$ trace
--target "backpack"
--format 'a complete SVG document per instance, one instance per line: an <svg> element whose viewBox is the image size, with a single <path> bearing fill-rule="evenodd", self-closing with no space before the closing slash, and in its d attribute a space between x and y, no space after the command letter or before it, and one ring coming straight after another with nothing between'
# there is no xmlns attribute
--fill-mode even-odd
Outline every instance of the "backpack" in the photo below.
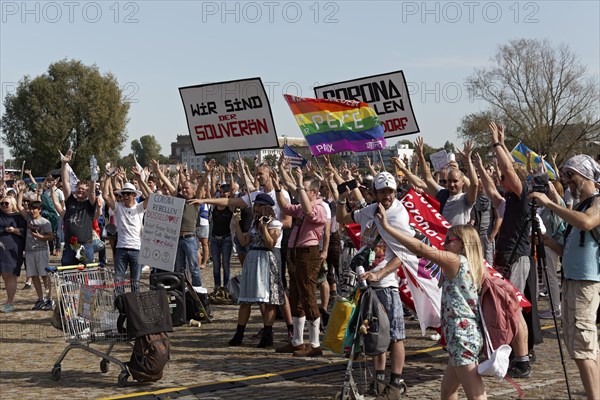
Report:
<svg viewBox="0 0 600 400"><path fill-rule="evenodd" d="M162 379L164 367L165 367L170 358L170 341L168 335L164 332L152 334L136 337L130 360L127 364L129 371L134 379L139 382L155 382Z"/></svg>
<svg viewBox="0 0 600 400"><path fill-rule="evenodd" d="M115 308L120 312L117 321L117 328L120 333L127 333L131 339L157 333L173 331L173 327L166 290L164 289L159 289L142 292L131 292L123 293L117 296L114 303Z"/></svg>
<svg viewBox="0 0 600 400"><path fill-rule="evenodd" d="M490 342L490 347L497 349L502 345L512 343L514 336L518 333L520 316L520 303L510 282L487 273L483 277L480 295L480 309L483 316L489 336ZM491 353L486 355L490 357ZM487 346L483 348L487 350Z"/></svg>
<svg viewBox="0 0 600 400"><path fill-rule="evenodd" d="M366 289L361 297L359 315L357 323L363 325L359 327L359 337L362 342L362 346L366 355L371 356L379 355L387 351L390 344L390 324L386 309L381 303L376 293L376 289L370 287Z"/></svg>

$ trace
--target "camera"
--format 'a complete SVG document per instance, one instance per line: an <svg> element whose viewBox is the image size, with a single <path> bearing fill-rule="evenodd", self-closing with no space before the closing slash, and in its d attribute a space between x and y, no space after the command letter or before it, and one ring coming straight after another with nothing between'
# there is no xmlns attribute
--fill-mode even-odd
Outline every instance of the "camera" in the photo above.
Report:
<svg viewBox="0 0 600 400"><path fill-rule="evenodd" d="M537 192L541 193L548 194L549 190L549 176L545 173L537 173L532 176L527 182L528 193Z"/></svg>

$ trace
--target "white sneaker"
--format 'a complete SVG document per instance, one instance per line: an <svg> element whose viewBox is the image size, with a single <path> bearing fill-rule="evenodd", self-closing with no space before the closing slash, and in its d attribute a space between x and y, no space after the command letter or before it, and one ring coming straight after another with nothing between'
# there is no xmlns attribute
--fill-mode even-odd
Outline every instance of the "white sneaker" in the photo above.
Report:
<svg viewBox="0 0 600 400"><path fill-rule="evenodd" d="M142 269L142 273L150 273L151 271L151 267L147 265L144 265Z"/></svg>

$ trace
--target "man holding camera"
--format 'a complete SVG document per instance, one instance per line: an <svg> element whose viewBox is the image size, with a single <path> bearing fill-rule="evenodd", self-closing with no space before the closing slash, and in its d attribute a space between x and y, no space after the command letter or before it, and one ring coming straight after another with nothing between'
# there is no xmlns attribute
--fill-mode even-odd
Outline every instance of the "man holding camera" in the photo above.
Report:
<svg viewBox="0 0 600 400"><path fill-rule="evenodd" d="M536 200L538 204L549 209L569 224L564 235L564 244L558 242L548 236L544 236L544 244L562 255L562 263L564 274L563 286L562 317L563 335L570 357L574 359L579 371L588 399L600 399L600 354L596 321L600 298L600 197L594 184L600 177L600 165L587 155L578 155L567 160L563 167L566 183L571 191L581 201L571 210L550 200L545 194L536 192L530 194L528 198Z"/></svg>

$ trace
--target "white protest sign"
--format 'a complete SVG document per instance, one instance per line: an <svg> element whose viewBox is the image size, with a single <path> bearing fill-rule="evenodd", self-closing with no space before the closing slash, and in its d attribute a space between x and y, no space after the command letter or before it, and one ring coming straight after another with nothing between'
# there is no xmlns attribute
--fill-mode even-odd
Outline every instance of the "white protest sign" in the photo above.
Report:
<svg viewBox="0 0 600 400"><path fill-rule="evenodd" d="M315 87L314 91L317 98L330 99L342 99L363 101L373 108L378 115L384 129L385 138L406 135L420 132L412 107L403 71L387 73Z"/></svg>
<svg viewBox="0 0 600 400"><path fill-rule="evenodd" d="M184 199L175 197L156 194L152 194L149 200L144 219L144 226L142 238L141 249L138 260L140 264L149 266L169 271L173 271L177 249L180 229L185 201Z"/></svg>
<svg viewBox="0 0 600 400"><path fill-rule="evenodd" d="M188 129L196 155L243 150L262 149L279 147L270 105L260 77L241 80L215 83L179 88L187 119Z"/></svg>
<svg viewBox="0 0 600 400"><path fill-rule="evenodd" d="M441 150L437 152L430 155L430 160L433 165L434 169L437 171L439 171L447 167L448 167L449 161L449 157L448 153L444 150Z"/></svg>

